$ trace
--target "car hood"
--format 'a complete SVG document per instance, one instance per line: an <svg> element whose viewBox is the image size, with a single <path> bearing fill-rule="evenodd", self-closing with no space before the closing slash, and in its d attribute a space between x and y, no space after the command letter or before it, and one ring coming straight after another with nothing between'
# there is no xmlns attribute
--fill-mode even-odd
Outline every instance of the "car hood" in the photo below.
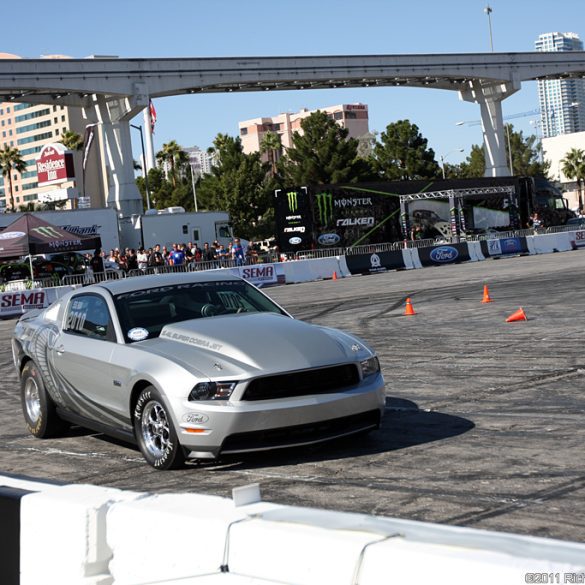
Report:
<svg viewBox="0 0 585 585"><path fill-rule="evenodd" d="M198 375L202 374L210 378L225 377L243 378L255 375L320 367L333 364L345 363L373 355L366 345L352 336L337 330L316 326L281 315L270 313L228 315L192 320L165 326L157 339L147 340L140 343L143 349L167 358Z"/></svg>

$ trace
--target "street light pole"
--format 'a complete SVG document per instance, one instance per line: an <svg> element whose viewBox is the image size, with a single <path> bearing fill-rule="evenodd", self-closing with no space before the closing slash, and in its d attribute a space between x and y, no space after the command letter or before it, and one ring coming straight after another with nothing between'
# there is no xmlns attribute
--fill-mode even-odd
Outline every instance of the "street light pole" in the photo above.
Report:
<svg viewBox="0 0 585 585"><path fill-rule="evenodd" d="M445 165L445 160L449 155L454 153L457 152L464 152L464 148L460 148L449 152L445 155L440 155L441 166L442 172L442 177L445 181L446 178Z"/></svg>
<svg viewBox="0 0 585 585"><path fill-rule="evenodd" d="M192 186L194 202L194 211L198 213L198 208L196 192L196 182L194 169L195 165L190 161L190 165L192 176Z"/></svg>
<svg viewBox="0 0 585 585"><path fill-rule="evenodd" d="M513 161L511 145L510 134L510 129L509 124L505 124L508 146L509 159L510 175L513 176L514 174L513 165Z"/></svg>
<svg viewBox="0 0 585 585"><path fill-rule="evenodd" d="M489 30L490 40L490 44L491 52L494 52L493 44L492 25L491 18L492 8L488 5L484 8L484 12L487 14L488 20Z"/></svg>
<svg viewBox="0 0 585 585"><path fill-rule="evenodd" d="M150 200L150 196L148 183L147 168L145 150L142 126L130 124L132 128L136 129L140 132L142 155L142 167L145 185L145 190L147 205L147 209L149 210L151 209Z"/></svg>

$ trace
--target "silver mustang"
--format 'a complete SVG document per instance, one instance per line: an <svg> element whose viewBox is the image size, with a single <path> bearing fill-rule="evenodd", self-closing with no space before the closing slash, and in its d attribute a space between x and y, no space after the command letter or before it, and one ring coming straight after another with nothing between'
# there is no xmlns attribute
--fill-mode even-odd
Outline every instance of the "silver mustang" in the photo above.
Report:
<svg viewBox="0 0 585 585"><path fill-rule="evenodd" d="M202 459L227 454L311 444L377 428L384 411L384 382L376 355L362 340L338 330L312 325L295 319L258 289L237 277L209 272L143 276L106 282L71 291L45 310L27 312L17 323L12 343L14 362L21 379L21 397L26 426L38 438L59 436L71 422L137 444L147 462L158 469L179 468L187 458Z"/></svg>

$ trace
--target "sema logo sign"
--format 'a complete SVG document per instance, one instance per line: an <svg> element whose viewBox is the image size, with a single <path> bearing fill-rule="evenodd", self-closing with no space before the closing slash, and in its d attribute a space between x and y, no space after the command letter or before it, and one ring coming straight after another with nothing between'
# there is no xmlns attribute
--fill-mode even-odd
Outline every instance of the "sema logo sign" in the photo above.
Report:
<svg viewBox="0 0 585 585"><path fill-rule="evenodd" d="M45 146L41 151L36 163L37 167L38 185L46 185L65 182L75 178L72 153L66 149L62 144L57 143L53 143Z"/></svg>
<svg viewBox="0 0 585 585"><path fill-rule="evenodd" d="M456 248L449 246L442 246L432 250L430 253L430 258L433 262L442 263L449 263L454 261L458 258L459 254L458 250Z"/></svg>
<svg viewBox="0 0 585 585"><path fill-rule="evenodd" d="M255 266L240 267L240 273L241 277L253 283L261 283L276 282L277 280L276 273L273 265L259 265Z"/></svg>
<svg viewBox="0 0 585 585"><path fill-rule="evenodd" d="M45 301L45 291L40 291L22 292L3 293L0 296L0 312L9 312L15 308L19 308L23 310L37 308L42 308L46 306Z"/></svg>

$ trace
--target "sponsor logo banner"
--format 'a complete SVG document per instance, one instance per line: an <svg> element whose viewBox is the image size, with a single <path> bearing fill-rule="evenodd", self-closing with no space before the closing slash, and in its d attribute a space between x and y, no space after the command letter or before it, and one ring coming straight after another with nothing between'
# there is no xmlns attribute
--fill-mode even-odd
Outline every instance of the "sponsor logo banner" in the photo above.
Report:
<svg viewBox="0 0 585 585"><path fill-rule="evenodd" d="M390 251L386 252L382 252L366 254L349 254L345 257L348 268L352 274L367 274L381 272L388 270L402 269L406 268L403 257L402 251Z"/></svg>
<svg viewBox="0 0 585 585"><path fill-rule="evenodd" d="M239 273L242 278L256 285L262 284L275 283L277 282L277 277L274 265L264 264L259 264L259 265L239 267Z"/></svg>
<svg viewBox="0 0 585 585"><path fill-rule="evenodd" d="M457 262L469 261L470 257L468 247L466 243L460 243L458 244L444 245L426 248L419 248L418 252L421 263L424 266L433 266Z"/></svg>
<svg viewBox="0 0 585 585"><path fill-rule="evenodd" d="M23 313L28 310L33 309L39 309L48 306L46 294L44 290L32 289L31 290L7 292L0 293L0 314L5 315L10 314Z"/></svg>
<svg viewBox="0 0 585 585"><path fill-rule="evenodd" d="M36 162L38 182L39 186L64 182L75 178L73 164L72 154L66 150L62 144L47 144L41 151L39 157Z"/></svg>
<svg viewBox="0 0 585 585"><path fill-rule="evenodd" d="M512 238L504 238L481 241L481 246L484 256L498 256L502 255L527 253L528 251L525 237L516 237Z"/></svg>
<svg viewBox="0 0 585 585"><path fill-rule="evenodd" d="M327 234L322 234L317 238L318 244L325 246L334 246L340 242L341 238L338 234L334 233L325 233Z"/></svg>
<svg viewBox="0 0 585 585"><path fill-rule="evenodd" d="M333 217L333 194L330 192L322 192L315 195L315 199L317 204L318 221L324 228L332 221Z"/></svg>
<svg viewBox="0 0 585 585"><path fill-rule="evenodd" d="M575 232L575 237L574 246L578 248L585 247L585 230L580 230Z"/></svg>

